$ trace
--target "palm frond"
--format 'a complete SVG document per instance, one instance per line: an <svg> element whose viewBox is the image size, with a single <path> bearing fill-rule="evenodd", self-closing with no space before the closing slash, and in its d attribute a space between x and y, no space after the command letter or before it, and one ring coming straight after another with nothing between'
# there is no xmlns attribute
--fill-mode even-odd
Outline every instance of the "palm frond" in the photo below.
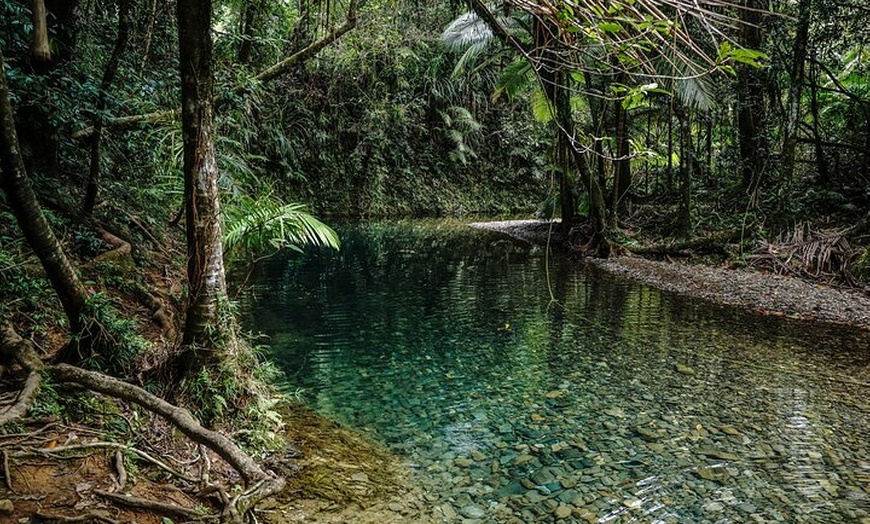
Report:
<svg viewBox="0 0 870 524"><path fill-rule="evenodd" d="M544 123L551 122L555 113L555 109L547 97L543 90L539 87L531 92L531 107L534 118L539 122Z"/></svg>
<svg viewBox="0 0 870 524"><path fill-rule="evenodd" d="M225 253L236 254L242 252L254 255L267 251L287 248L299 251L304 247L321 246L339 250L340 242L335 231L305 210L305 206L299 203L283 204L266 195L255 199L246 196L231 203L224 214L224 236L223 241Z"/></svg>
<svg viewBox="0 0 870 524"><path fill-rule="evenodd" d="M493 34L488 24L475 13L470 11L452 21L441 35L441 40L449 50L456 51L463 50L474 45L483 45L484 47L492 40Z"/></svg>
<svg viewBox="0 0 870 524"><path fill-rule="evenodd" d="M535 76L529 61L522 59L517 59L503 69L498 79L498 83L492 97L495 101L503 94L507 96L509 100L514 100L520 95L528 91L534 84Z"/></svg>

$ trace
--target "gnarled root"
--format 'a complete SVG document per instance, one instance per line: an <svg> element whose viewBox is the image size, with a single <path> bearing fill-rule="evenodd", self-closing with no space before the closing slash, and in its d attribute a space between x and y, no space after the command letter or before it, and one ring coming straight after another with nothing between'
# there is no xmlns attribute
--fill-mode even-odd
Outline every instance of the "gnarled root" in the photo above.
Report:
<svg viewBox="0 0 870 524"><path fill-rule="evenodd" d="M247 489L228 501L221 518L223 522L242 523L246 514L261 500L277 493L284 487L286 480L270 471L265 471L246 453L224 435L204 428L188 410L174 405L136 386L106 375L65 364L49 366L44 365L30 342L17 335L10 323L4 322L0 327L0 354L16 359L30 374L24 389L17 402L0 416L0 423L24 414L32 403L39 385L40 372L45 369L58 381L76 383L93 391L136 404L163 417L189 438L215 452L239 473Z"/></svg>

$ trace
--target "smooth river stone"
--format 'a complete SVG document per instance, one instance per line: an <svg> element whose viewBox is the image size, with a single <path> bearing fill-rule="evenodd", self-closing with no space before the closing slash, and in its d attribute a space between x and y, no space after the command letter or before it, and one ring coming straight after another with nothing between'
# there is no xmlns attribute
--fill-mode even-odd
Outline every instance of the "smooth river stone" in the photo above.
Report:
<svg viewBox="0 0 870 524"><path fill-rule="evenodd" d="M555 509L554 514L556 518L563 519L567 518L572 515L572 511L569 506L562 504L564 505L560 505Z"/></svg>
<svg viewBox="0 0 870 524"><path fill-rule="evenodd" d="M460 513L463 516L470 519L481 519L485 517L486 513L484 509L476 505L470 504L472 505L467 505L461 508Z"/></svg>

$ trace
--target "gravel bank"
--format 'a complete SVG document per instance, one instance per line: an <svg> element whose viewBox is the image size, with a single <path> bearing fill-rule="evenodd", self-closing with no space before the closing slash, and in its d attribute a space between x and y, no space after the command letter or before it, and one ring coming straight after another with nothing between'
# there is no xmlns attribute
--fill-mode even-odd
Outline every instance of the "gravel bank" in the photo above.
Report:
<svg viewBox="0 0 870 524"><path fill-rule="evenodd" d="M498 232L535 244L545 244L549 235L552 243L559 243L564 241L564 236L559 228L560 220L510 220L507 221L479 222L468 224L472 228Z"/></svg>
<svg viewBox="0 0 870 524"><path fill-rule="evenodd" d="M619 257L607 260L591 260L592 264L603 269L665 290L708 300L717 303L741 307L769 314L779 314L801 319L852 325L866 329L870 327L870 295L857 290L844 290L795 278L763 273L749 269L731 269L674 262L657 261L631 257ZM471 223L471 227L499 232L533 243L544 243L550 222L535 220Z"/></svg>

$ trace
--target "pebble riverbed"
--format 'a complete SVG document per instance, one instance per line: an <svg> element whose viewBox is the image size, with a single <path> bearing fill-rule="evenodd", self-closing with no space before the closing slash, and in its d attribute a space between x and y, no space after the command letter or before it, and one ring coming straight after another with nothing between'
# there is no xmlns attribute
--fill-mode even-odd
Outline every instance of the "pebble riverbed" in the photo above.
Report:
<svg viewBox="0 0 870 524"><path fill-rule="evenodd" d="M646 523L870 523L870 359L865 332L812 327L712 306L546 257L534 249L526 251L476 238L472 247L490 246L485 256L468 254L468 243L457 245L452 237L388 243L396 231L386 236L363 232L349 238L340 256L320 254L298 261L278 262L257 282L258 300L250 308L251 327L271 335L275 359L315 409L388 445L407 460L421 498L389 506L412 522L425 518L441 522Z"/></svg>

